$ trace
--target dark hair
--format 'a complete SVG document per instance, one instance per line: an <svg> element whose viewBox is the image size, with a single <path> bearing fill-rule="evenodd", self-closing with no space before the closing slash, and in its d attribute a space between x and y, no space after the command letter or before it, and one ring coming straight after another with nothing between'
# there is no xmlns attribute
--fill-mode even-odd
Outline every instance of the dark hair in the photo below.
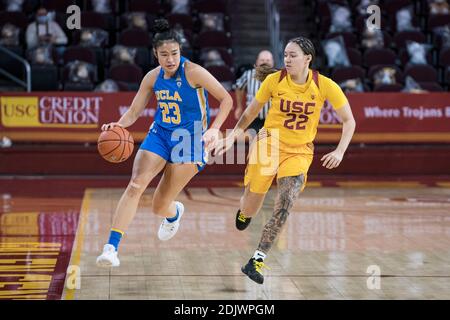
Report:
<svg viewBox="0 0 450 320"><path fill-rule="evenodd" d="M165 19L157 19L154 24L154 28L155 34L153 38L153 48L156 49L160 46L161 46L164 41L172 41L177 42L180 46L181 47L181 40L179 34L172 29L170 27L169 22Z"/></svg>
<svg viewBox="0 0 450 320"><path fill-rule="evenodd" d="M304 54L309 55L313 56L312 57L310 64L310 66L313 62L315 58L315 49L313 44L312 41L307 38L303 37L298 37L291 39L287 42L290 43L292 42L295 43L300 47Z"/></svg>
<svg viewBox="0 0 450 320"><path fill-rule="evenodd" d="M304 37L299 37L288 40L288 43L292 43L290 42L296 43L300 47L304 54L308 55L308 54L312 56L310 64L311 65L314 60L315 56L315 49L313 44L312 41ZM277 69L270 67L266 65L262 65L256 68L255 79L256 79L263 82L268 75L278 71Z"/></svg>
<svg viewBox="0 0 450 320"><path fill-rule="evenodd" d="M268 75L278 71L278 69L268 66L270 65L265 64L261 64L261 65L255 68L255 74L254 78L261 82L263 82Z"/></svg>

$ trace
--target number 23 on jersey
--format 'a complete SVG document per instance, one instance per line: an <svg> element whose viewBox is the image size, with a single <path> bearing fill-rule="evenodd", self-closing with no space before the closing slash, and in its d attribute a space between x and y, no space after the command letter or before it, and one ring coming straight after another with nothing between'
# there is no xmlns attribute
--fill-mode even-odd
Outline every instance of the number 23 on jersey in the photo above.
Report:
<svg viewBox="0 0 450 320"><path fill-rule="evenodd" d="M180 109L178 104L174 102L170 102L166 103L167 102L159 102L159 107L161 108L162 116L162 121L166 123L176 124L180 124L181 120L181 118Z"/></svg>

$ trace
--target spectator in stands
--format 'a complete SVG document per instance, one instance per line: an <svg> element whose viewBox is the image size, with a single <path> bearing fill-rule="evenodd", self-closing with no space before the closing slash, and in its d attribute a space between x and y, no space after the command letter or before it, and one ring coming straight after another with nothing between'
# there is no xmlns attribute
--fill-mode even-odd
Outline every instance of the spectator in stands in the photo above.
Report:
<svg viewBox="0 0 450 320"><path fill-rule="evenodd" d="M274 63L273 56L271 52L266 50L262 50L258 55L253 69L245 71L240 78L236 81L236 98L237 106L234 114L236 119L238 119L242 116L243 108L242 101L244 96L244 92L246 92L246 108L254 98L257 92L261 85L261 82L255 78L256 68L258 67L265 66L268 68L274 68ZM267 102L261 110L256 119L250 124L250 128L254 129L257 132L263 127L265 119L269 110L270 106L270 102Z"/></svg>
<svg viewBox="0 0 450 320"><path fill-rule="evenodd" d="M117 83L114 80L110 79L106 79L106 80L99 84L95 89L96 92L117 92L119 91L119 87Z"/></svg>
<svg viewBox="0 0 450 320"><path fill-rule="evenodd" d="M81 46L88 47L103 47L107 45L109 36L107 31L101 29L95 28L84 28L81 32L79 45Z"/></svg>
<svg viewBox="0 0 450 320"><path fill-rule="evenodd" d="M413 93L423 93L428 91L422 89L421 87L412 77L408 76L407 76L405 80L405 85L402 91L402 92Z"/></svg>
<svg viewBox="0 0 450 320"><path fill-rule="evenodd" d="M355 79L349 79L342 82L338 84L345 93L352 92L365 92L364 87L362 82L361 79L357 78Z"/></svg>
<svg viewBox="0 0 450 320"><path fill-rule="evenodd" d="M178 14L189 14L190 8L189 0L171 0L172 10L171 8L171 13Z"/></svg>
<svg viewBox="0 0 450 320"><path fill-rule="evenodd" d="M396 83L396 70L390 67L384 67L375 73L373 77L373 81L375 85L391 85Z"/></svg>
<svg viewBox="0 0 450 320"><path fill-rule="evenodd" d="M92 7L94 12L107 14L112 12L111 7L110 0L91 0Z"/></svg>
<svg viewBox="0 0 450 320"><path fill-rule="evenodd" d="M7 23L1 28L0 44L6 46L18 46L19 44L19 29L15 26L9 23Z"/></svg>
<svg viewBox="0 0 450 320"><path fill-rule="evenodd" d="M124 64L136 64L135 60L137 51L137 49L120 45L117 45L113 47L112 52L111 66L117 65Z"/></svg>
<svg viewBox="0 0 450 320"><path fill-rule="evenodd" d="M367 15L367 8L372 5L377 5L379 4L379 0L361 0L361 1L357 7L357 11L359 14L364 16Z"/></svg>
<svg viewBox="0 0 450 320"><path fill-rule="evenodd" d="M28 51L27 56L28 54L28 59L32 65L53 65L54 63L52 54L52 50L51 46L47 45L43 45L34 48Z"/></svg>
<svg viewBox="0 0 450 320"><path fill-rule="evenodd" d="M434 28L433 29L433 35L440 40L440 46L441 48L445 48L450 47L450 26L448 25L444 25L446 26L441 26Z"/></svg>
<svg viewBox="0 0 450 320"><path fill-rule="evenodd" d="M23 5L24 0L6 0L5 3L5 10L9 12L17 12L22 11Z"/></svg>
<svg viewBox="0 0 450 320"><path fill-rule="evenodd" d="M95 76L94 77L95 69L93 65L86 62L75 60L76 61L71 61L67 66L69 70L69 82L76 83L85 83L92 84L94 80Z"/></svg>
<svg viewBox="0 0 450 320"><path fill-rule="evenodd" d="M50 44L57 45L64 45L68 43L68 39L64 32L58 24L53 19L52 15L48 13L45 8L40 8L37 12L36 17L36 21L28 25L26 32L26 40L28 49L34 48L40 45L46 45Z"/></svg>
<svg viewBox="0 0 450 320"><path fill-rule="evenodd" d="M362 39L362 47L366 49L375 48L383 48L384 46L384 37L382 31L378 29L366 28L365 28L363 32Z"/></svg>
<svg viewBox="0 0 450 320"><path fill-rule="evenodd" d="M431 14L449 14L450 10L447 0L431 0L433 1L429 1L430 13Z"/></svg>
<svg viewBox="0 0 450 320"><path fill-rule="evenodd" d="M342 36L339 36L334 38L324 40L322 43L328 62L328 67L332 68L340 66L349 66L351 65L348 57Z"/></svg>
<svg viewBox="0 0 450 320"><path fill-rule="evenodd" d="M132 12L127 14L127 23L129 28L134 28L141 29L145 31L149 31L148 25L145 14L144 12Z"/></svg>
<svg viewBox="0 0 450 320"><path fill-rule="evenodd" d="M351 11L347 6L343 6L329 3L331 15L330 32L352 32Z"/></svg>
<svg viewBox="0 0 450 320"><path fill-rule="evenodd" d="M203 52L202 53L200 58L204 67L207 68L211 66L224 66L226 65L222 58L220 53L217 49L211 48L212 49L208 49Z"/></svg>
<svg viewBox="0 0 450 320"><path fill-rule="evenodd" d="M413 17L413 10L412 6L408 6L408 7L403 8L396 13L397 29L398 32L407 31L413 31L419 29L415 27L414 27L412 23Z"/></svg>
<svg viewBox="0 0 450 320"><path fill-rule="evenodd" d="M427 64L427 56L428 52L432 49L432 46L428 44L424 44L412 41L406 41L407 51L410 57L408 64Z"/></svg>
<svg viewBox="0 0 450 320"><path fill-rule="evenodd" d="M223 32L224 30L224 18L222 13L202 13L198 15L202 25L201 30L201 32L210 31L219 31Z"/></svg>

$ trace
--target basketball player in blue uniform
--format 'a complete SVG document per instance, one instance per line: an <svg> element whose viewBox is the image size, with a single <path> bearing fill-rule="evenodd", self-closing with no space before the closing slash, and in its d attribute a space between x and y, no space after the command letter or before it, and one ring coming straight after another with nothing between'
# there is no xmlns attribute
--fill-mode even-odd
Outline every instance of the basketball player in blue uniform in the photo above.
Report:
<svg viewBox="0 0 450 320"><path fill-rule="evenodd" d="M164 217L158 232L159 239L165 241L173 237L177 232L184 209L183 204L175 200L179 193L187 184L205 165L207 150L213 148L218 139L218 131L231 110L233 102L231 97L225 89L207 70L181 56L180 40L178 34L171 30L167 21L161 18L155 22L155 35L153 41L153 49L159 63L158 67L150 71L144 78L129 110L116 122L103 125L101 130L107 130L115 126L129 127L136 121L148 103L153 91L157 99L157 108L154 121L147 136L141 145L135 157L131 179L116 208L108 243L103 247L103 252L97 259L97 265L103 267L115 267L120 265L117 252L120 241L136 213L140 198L148 185L157 174L164 171L153 197L152 210L155 214ZM220 102L220 110L214 122L210 126L209 119L208 91Z"/></svg>

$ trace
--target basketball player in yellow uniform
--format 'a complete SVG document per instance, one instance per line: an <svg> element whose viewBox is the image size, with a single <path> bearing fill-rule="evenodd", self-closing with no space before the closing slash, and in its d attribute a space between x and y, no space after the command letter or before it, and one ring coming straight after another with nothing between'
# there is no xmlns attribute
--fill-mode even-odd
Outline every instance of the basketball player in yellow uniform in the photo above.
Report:
<svg viewBox="0 0 450 320"><path fill-rule="evenodd" d="M285 49L284 56L285 69L279 71L260 68L257 72L257 77L263 82L254 99L241 117L230 135L218 143L215 153L222 154L233 145L235 140L255 118L263 105L271 99L271 106L264 125L251 147L244 182L245 188L236 217L236 227L243 231L260 209L275 176L277 176L278 193L275 203L273 215L264 227L259 245L254 255L241 270L255 282L262 284L264 280L261 270L265 266L263 261L284 224L298 194L304 189L309 168L313 159L313 141L316 135L321 109L327 99L343 122L342 136L336 149L322 157L323 166L329 169L336 168L340 163L354 133L355 123L347 98L337 84L332 80L309 68L315 56L315 50L311 41L302 37L289 40Z"/></svg>

